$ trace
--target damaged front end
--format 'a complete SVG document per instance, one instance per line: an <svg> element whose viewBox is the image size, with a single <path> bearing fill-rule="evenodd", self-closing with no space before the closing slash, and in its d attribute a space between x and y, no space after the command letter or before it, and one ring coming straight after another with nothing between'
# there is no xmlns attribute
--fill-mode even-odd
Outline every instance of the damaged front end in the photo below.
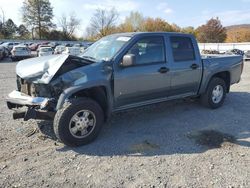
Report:
<svg viewBox="0 0 250 188"><path fill-rule="evenodd" d="M8 96L6 100L8 108L14 111L13 115L13 119L19 119L23 118L25 122L26 121L30 119L32 119L53 120L55 113L56 102L56 98L53 97L53 93L49 85L45 84L32 83L17 76L17 90L12 91Z"/></svg>
<svg viewBox="0 0 250 188"><path fill-rule="evenodd" d="M8 96L6 100L8 108L14 110L13 119L18 119L22 118L26 121L30 119L53 120L56 112L57 101L59 97L65 86L58 81L53 82L57 76L58 77L66 72L87 64L77 64L72 63L69 55L61 55L57 56L52 56L37 58L30 59L18 62L16 69L17 77L17 90L11 92ZM69 63L70 68L66 67ZM66 65L63 67L64 63Z"/></svg>
<svg viewBox="0 0 250 188"><path fill-rule="evenodd" d="M14 109L13 118L14 119L18 119L23 118L25 122L26 121L30 119L32 119L53 120L55 113L53 109L54 109L55 103L54 99L45 98L41 97L32 97L26 94L22 93L18 91L13 91L8 95L7 100L7 105L9 109Z"/></svg>

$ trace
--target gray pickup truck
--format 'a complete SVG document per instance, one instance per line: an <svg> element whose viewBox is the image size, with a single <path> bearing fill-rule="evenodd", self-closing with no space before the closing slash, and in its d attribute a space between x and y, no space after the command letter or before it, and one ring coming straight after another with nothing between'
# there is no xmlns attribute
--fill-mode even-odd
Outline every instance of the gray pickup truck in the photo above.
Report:
<svg viewBox="0 0 250 188"><path fill-rule="evenodd" d="M103 124L114 112L150 104L176 99L191 97L199 98L204 105L213 109L220 107L223 103L226 95L230 90L230 86L240 81L243 68L243 61L242 56L201 57L196 40L192 35L176 33L124 33L107 36L92 44L80 57L68 55L57 55L20 61L16 66L17 80L17 90L10 93L7 98L8 109L14 109L13 119L24 118L24 120L39 119L53 120L54 130L56 135L60 141L69 146L78 146L86 144L94 140L97 136Z"/></svg>

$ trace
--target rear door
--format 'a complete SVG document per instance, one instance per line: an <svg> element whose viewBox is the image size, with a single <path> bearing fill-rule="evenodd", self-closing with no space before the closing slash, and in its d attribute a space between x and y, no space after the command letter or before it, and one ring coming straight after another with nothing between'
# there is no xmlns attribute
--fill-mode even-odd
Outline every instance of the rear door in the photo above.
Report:
<svg viewBox="0 0 250 188"><path fill-rule="evenodd" d="M197 94L201 80L202 74L202 65L197 45L193 45L197 43L196 42L195 40L187 36L176 36L172 35L174 36L170 36L169 40L171 48L172 54L171 74L171 89L170 96L184 95L188 96Z"/></svg>
<svg viewBox="0 0 250 188"><path fill-rule="evenodd" d="M170 86L170 76L168 73L168 64L166 60L166 56L165 39L164 35L158 36L147 36L138 38L131 46L127 52L123 55L132 54L136 56L136 64L132 66L128 67L122 67L118 65L114 73L114 86L115 106L120 107L148 101L164 97L167 97ZM123 60L121 58L120 62Z"/></svg>

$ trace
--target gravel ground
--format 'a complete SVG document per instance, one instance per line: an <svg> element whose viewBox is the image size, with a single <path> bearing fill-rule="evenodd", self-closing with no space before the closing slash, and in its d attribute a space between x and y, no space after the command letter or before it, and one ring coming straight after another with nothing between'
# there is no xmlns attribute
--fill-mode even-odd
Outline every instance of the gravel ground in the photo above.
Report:
<svg viewBox="0 0 250 188"><path fill-rule="evenodd" d="M12 120L11 111L6 108L5 101L6 95L15 88L15 63L5 61L0 62L0 128L0 187L132 187L250 187L250 123L249 119L250 99L250 62L245 63L244 73L240 84L234 85L222 108L215 110L207 109L201 106L196 101L186 100L168 102L115 114L110 121L106 124L97 140L89 145L77 148L66 147L56 141L51 122L30 120L26 122L20 120L16 121Z"/></svg>

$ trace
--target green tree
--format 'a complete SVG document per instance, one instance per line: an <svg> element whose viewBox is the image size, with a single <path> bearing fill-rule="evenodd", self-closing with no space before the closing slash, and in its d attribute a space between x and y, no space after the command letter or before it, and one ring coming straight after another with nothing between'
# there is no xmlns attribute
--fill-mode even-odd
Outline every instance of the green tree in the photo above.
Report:
<svg viewBox="0 0 250 188"><path fill-rule="evenodd" d="M13 38L16 34L17 30L17 26L15 24L12 19L9 19L3 24L2 33L5 38Z"/></svg>
<svg viewBox="0 0 250 188"><path fill-rule="evenodd" d="M209 43L213 43L224 42L227 36L226 29L221 23L222 22L218 19L220 18L211 18L206 24L201 26L197 28L197 38L199 42Z"/></svg>
<svg viewBox="0 0 250 188"><path fill-rule="evenodd" d="M17 29L18 34L21 39L28 39L30 37L30 33L26 27L24 26L26 25L21 24Z"/></svg>
<svg viewBox="0 0 250 188"><path fill-rule="evenodd" d="M22 17L24 22L27 26L31 27L32 31L32 32L37 30L38 31L39 39L42 39L42 34L46 31L55 26L52 22L53 16L53 9L49 0L26 0L23 2L22 11Z"/></svg>

